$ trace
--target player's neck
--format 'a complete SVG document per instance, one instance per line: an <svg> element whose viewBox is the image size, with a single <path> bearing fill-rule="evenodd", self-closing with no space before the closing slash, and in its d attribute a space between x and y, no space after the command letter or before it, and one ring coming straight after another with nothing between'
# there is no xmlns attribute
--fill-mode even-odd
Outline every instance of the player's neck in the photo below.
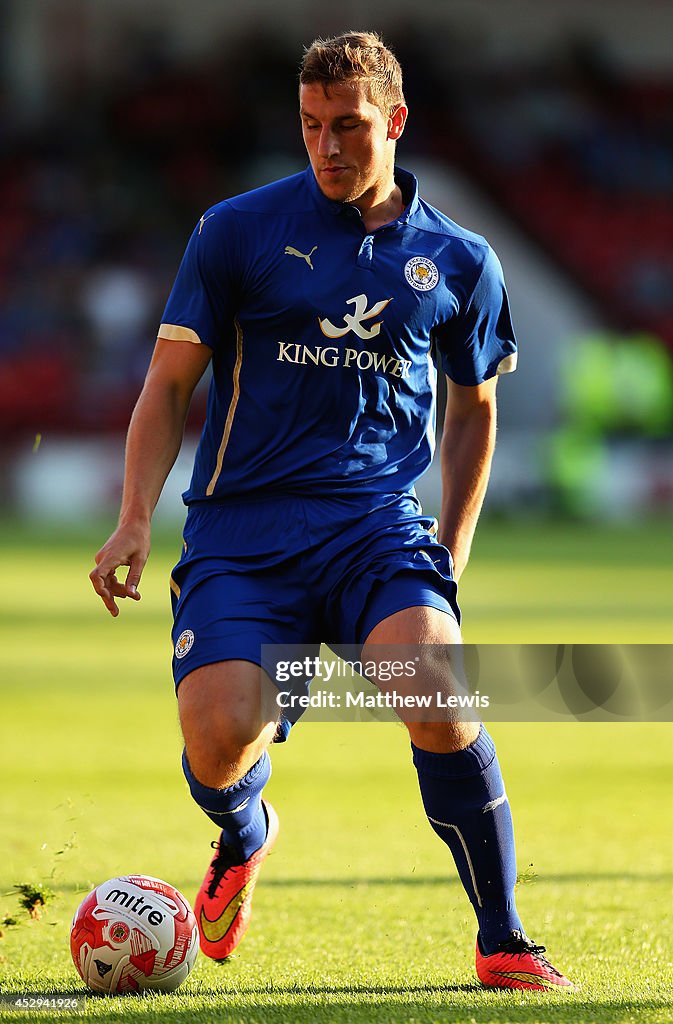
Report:
<svg viewBox="0 0 673 1024"><path fill-rule="evenodd" d="M404 201L400 187L393 180L388 188L377 189L375 194L370 196L366 193L355 204L360 210L366 231L371 232L397 219L404 210Z"/></svg>

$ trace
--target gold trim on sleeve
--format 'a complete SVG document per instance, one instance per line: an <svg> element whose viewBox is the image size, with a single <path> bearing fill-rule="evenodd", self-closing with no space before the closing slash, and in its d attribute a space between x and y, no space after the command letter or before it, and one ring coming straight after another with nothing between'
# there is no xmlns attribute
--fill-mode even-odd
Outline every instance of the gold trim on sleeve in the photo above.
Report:
<svg viewBox="0 0 673 1024"><path fill-rule="evenodd" d="M496 369L496 375L499 375L515 371L517 364L517 353L515 352L503 358L499 363Z"/></svg>
<svg viewBox="0 0 673 1024"><path fill-rule="evenodd" d="M172 576L170 576L169 583L170 589L176 596L179 600L181 593L181 589L175 581Z"/></svg>
<svg viewBox="0 0 673 1024"><path fill-rule="evenodd" d="M201 344L201 340L199 336L193 329L179 325L167 324L164 323L159 326L158 338L171 341L186 341L195 344Z"/></svg>
<svg viewBox="0 0 673 1024"><path fill-rule="evenodd" d="M206 491L206 496L212 496L221 471L224 457L230 436L234 417L240 394L240 375L243 352L243 333L239 322L235 319L236 339L236 360L233 372L233 392L226 419L222 439L218 453L215 471Z"/></svg>

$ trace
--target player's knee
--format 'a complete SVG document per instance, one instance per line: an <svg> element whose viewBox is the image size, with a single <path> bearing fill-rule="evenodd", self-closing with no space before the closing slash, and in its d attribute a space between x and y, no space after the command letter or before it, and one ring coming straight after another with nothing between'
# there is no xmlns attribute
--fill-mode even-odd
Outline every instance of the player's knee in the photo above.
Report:
<svg viewBox="0 0 673 1024"><path fill-rule="evenodd" d="M276 726L276 712L260 699L259 679L244 677L234 669L228 675L214 667L207 666L205 670L198 670L184 679L178 691L180 719L188 760L195 777L204 785L219 788L232 784L245 774L261 755L273 738Z"/></svg>
<svg viewBox="0 0 673 1024"><path fill-rule="evenodd" d="M475 741L479 733L479 723L471 721L449 720L434 722L406 722L412 743L420 749L438 753L452 753L463 749Z"/></svg>
<svg viewBox="0 0 673 1024"><path fill-rule="evenodd" d="M223 788L237 782L258 761L273 738L276 726L274 721L261 726L250 723L224 722L219 729L206 726L200 729L192 729L185 732L185 748L189 765L194 776L202 785L214 788Z"/></svg>

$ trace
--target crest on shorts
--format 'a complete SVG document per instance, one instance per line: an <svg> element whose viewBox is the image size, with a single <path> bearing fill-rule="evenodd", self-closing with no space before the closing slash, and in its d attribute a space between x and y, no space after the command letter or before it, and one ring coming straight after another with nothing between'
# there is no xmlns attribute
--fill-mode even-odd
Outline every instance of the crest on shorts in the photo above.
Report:
<svg viewBox="0 0 673 1024"><path fill-rule="evenodd" d="M405 277L408 283L417 291L426 292L431 290L439 283L439 273L437 268L433 261L425 257L417 256L410 259L406 264L404 268Z"/></svg>
<svg viewBox="0 0 673 1024"><path fill-rule="evenodd" d="M189 652L194 644L195 636L192 630L186 628L180 635L175 645L175 656L178 660L184 658Z"/></svg>

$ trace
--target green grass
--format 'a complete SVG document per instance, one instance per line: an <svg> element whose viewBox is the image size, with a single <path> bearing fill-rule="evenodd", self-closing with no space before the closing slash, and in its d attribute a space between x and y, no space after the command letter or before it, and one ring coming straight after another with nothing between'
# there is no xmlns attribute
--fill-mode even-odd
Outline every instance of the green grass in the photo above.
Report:
<svg viewBox="0 0 673 1024"><path fill-rule="evenodd" d="M517 898L528 929L581 987L573 994L497 993L480 990L473 972L474 921L445 849L424 821L404 729L392 724L307 724L273 752L274 772L268 791L281 816L281 836L256 895L254 925L235 959L221 966L200 957L188 982L174 995L119 999L89 998L79 1013L45 1016L0 1008L2 1020L38 1019L161 1022L453 1022L481 1024L665 1024L673 1020L671 816L673 729L669 724L502 724L493 725L514 810L522 881ZM86 576L104 531L78 538L5 526L0 554L4 587L0 596L2 844L0 917L14 916L19 924L0 927L0 970L3 992L84 992L68 956L68 928L74 908L91 886L117 873L140 872L166 877L192 900L206 866L213 828L191 803L179 769L180 742L169 668L167 573L178 544L158 541L144 580L143 599L113 622L96 602ZM673 540L667 523L640 531L484 524L461 590L466 639L475 642L668 642L673 615ZM43 885L55 893L39 920L31 920L11 891L15 884Z"/></svg>

